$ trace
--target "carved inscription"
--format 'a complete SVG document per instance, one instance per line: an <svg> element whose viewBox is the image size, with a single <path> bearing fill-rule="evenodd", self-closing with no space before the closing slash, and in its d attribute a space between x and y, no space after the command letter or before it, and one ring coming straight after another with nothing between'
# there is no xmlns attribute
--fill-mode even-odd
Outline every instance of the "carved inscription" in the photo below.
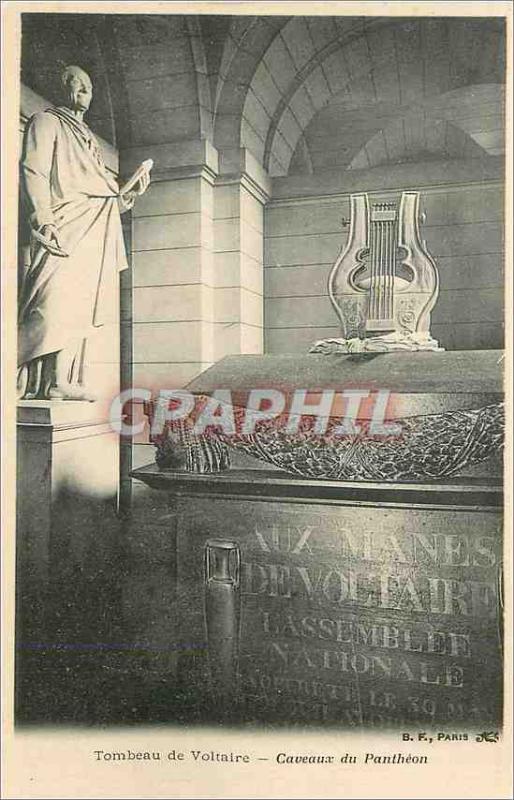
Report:
<svg viewBox="0 0 514 800"><path fill-rule="evenodd" d="M498 562L492 536L481 536L471 542L462 534L404 534L401 539L393 534L382 536L367 532L359 538L343 530L328 551L314 544L312 528L280 530L274 525L267 537L257 527L254 531L255 541L262 554L270 554L298 556L303 553L310 560L285 563L270 560L246 561L243 565L243 590L245 594L287 599L303 597L315 605L330 604L369 608L376 608L461 616L495 616L497 606L496 581L487 576ZM460 580L438 574L438 567L473 567L478 577L482 568L488 573L485 580ZM413 574L412 567L428 564L436 567L433 574ZM336 565L331 556L340 559ZM328 563L318 563L324 557Z"/></svg>
<svg viewBox="0 0 514 800"><path fill-rule="evenodd" d="M242 584L244 615L242 676L244 691L255 698L256 706L279 708L297 718L335 720L342 718L355 725L375 722L482 719L492 713L476 690L488 668L482 661L497 662L498 638L490 635L498 615L498 538L484 530L471 535L469 531L403 529L399 532L372 530L351 530L332 521L330 534L318 525L256 524L243 549Z"/></svg>
<svg viewBox="0 0 514 800"><path fill-rule="evenodd" d="M501 711L501 624L499 586L501 560L501 515L489 511L326 507L272 503L211 501L208 511L210 535L229 531L241 548L241 594L242 598L239 676L241 711L244 718L287 722L382 726L420 723L499 724ZM186 526L182 545L189 548L185 557L193 578L186 589L189 609L201 604L196 582L201 578L201 553L195 532L202 526L200 508L196 523ZM194 627L194 615L188 614L188 633ZM197 613L198 626L203 625L203 613Z"/></svg>

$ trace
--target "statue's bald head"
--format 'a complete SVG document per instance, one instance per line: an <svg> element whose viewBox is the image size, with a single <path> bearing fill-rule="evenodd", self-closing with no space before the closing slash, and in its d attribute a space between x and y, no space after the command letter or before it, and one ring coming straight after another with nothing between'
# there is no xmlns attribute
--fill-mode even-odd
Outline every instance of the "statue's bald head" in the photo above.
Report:
<svg viewBox="0 0 514 800"><path fill-rule="evenodd" d="M88 74L81 68L75 65L71 65L64 68L61 73L61 83L63 91L65 105L75 111L80 111L84 112L88 110L92 97L92 83Z"/></svg>

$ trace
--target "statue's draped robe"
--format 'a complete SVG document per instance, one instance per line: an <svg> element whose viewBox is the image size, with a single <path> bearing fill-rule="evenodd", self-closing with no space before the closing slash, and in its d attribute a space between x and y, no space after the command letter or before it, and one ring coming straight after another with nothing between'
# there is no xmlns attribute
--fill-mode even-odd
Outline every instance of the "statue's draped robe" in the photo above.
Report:
<svg viewBox="0 0 514 800"><path fill-rule="evenodd" d="M30 262L25 271L19 293L18 348L18 364L22 364L62 349L71 341L86 337L91 328L113 321L112 288L116 273L127 266L117 198L119 192L116 179L105 168L96 139L86 124L79 121L65 108L45 110L33 116L25 133L22 162L22 176L31 214L30 223L35 230L46 224L56 225L61 248L68 253L68 258L51 255L36 243L32 248Z"/></svg>

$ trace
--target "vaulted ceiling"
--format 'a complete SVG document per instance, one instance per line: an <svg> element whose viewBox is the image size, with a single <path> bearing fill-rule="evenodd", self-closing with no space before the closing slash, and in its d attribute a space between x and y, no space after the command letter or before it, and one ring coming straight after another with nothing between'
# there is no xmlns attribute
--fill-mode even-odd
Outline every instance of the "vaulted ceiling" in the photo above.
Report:
<svg viewBox="0 0 514 800"><path fill-rule="evenodd" d="M337 165L358 168L428 156L433 157L476 157L496 153L502 148L503 108L501 88L504 78L504 47L499 20L355 18L295 18L287 22L266 52L259 72L254 73L243 111L242 139L262 154L263 165L273 174L286 174L290 171L315 171ZM262 119L261 105L270 120Z"/></svg>
<svg viewBox="0 0 514 800"><path fill-rule="evenodd" d="M208 137L221 152L246 146L269 173L274 176L339 168L356 169L405 161L450 158L485 158L503 153L505 57L504 24L500 18L460 18L294 17L260 16L44 14L23 14L22 82L52 102L58 101L57 74L61 65L77 62L92 75L95 91L89 119L92 128L119 148Z"/></svg>

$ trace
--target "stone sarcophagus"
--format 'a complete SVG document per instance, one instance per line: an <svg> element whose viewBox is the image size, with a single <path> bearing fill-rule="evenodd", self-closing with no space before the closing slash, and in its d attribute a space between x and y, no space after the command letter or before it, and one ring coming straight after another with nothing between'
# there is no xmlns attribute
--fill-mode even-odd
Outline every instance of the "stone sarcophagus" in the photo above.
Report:
<svg viewBox="0 0 514 800"><path fill-rule="evenodd" d="M148 404L153 441L157 448L156 461L163 468L181 465L191 472L216 472L238 463L238 455L244 454L279 469L306 477L348 480L401 480L441 478L483 468L488 475L503 446L503 398L499 351L464 351L444 353L367 353L351 355L253 356L229 356L203 373L187 387L196 402L187 415L173 409L173 399Z"/></svg>
<svg viewBox="0 0 514 800"><path fill-rule="evenodd" d="M173 512L162 517L176 543L177 567L173 645L180 653L182 681L175 695L170 688L170 715L258 722L388 728L408 725L482 731L500 729L502 713L502 387L499 353L481 352L227 358L198 378L189 388L209 417L193 411L185 418L168 410L164 428L153 427L158 463L135 471L134 476L167 495ZM249 393L271 389L284 395L284 408L259 405L248 401ZM148 409L152 421L157 419L157 405ZM269 411L257 419L249 411Z"/></svg>

